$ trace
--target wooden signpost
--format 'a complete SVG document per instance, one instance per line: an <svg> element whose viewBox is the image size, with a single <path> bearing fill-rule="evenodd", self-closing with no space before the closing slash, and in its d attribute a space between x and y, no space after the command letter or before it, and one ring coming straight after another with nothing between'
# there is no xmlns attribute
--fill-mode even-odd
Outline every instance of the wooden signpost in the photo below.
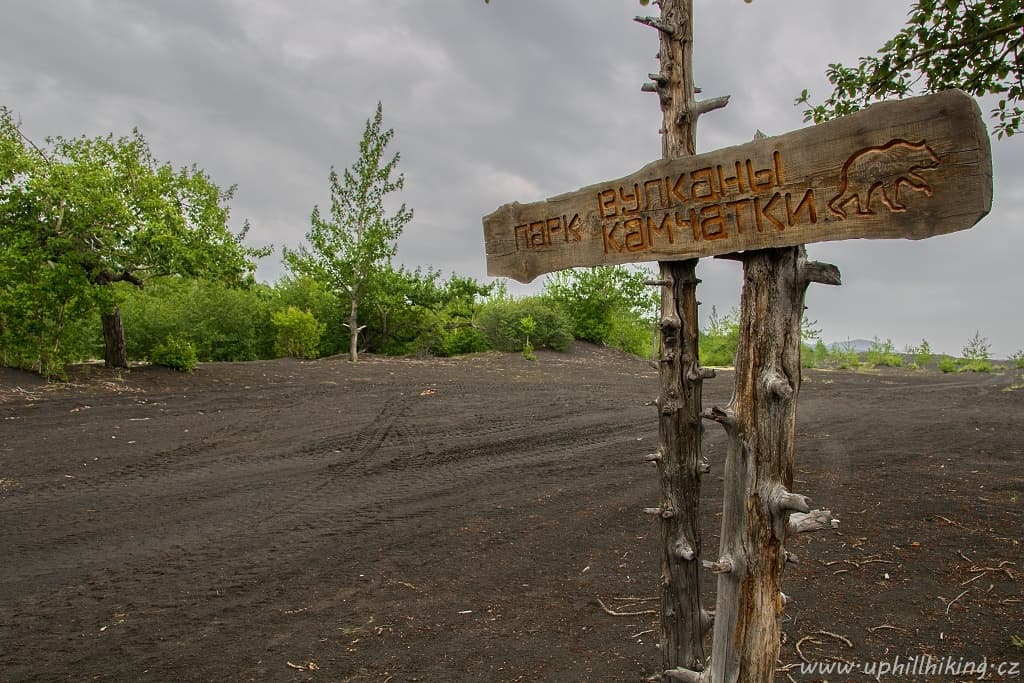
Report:
<svg viewBox="0 0 1024 683"><path fill-rule="evenodd" d="M897 238L919 239L969 228L989 212L991 204L991 161L988 137L975 100L958 90L879 104L846 117L798 131L692 157L658 160L629 175L530 204L508 203L483 219L488 274L528 282L541 274L568 267L684 259L834 240Z"/></svg>
<svg viewBox="0 0 1024 683"><path fill-rule="evenodd" d="M692 0L660 0L661 18L637 17L637 21L659 30L661 70L643 90L658 93L663 115L663 158L630 175L530 204L508 203L483 219L488 273L527 282L542 274L564 268L659 260L661 276L650 284L661 287L659 449L645 458L657 464L661 486L660 505L644 509L660 519L662 540L660 670L651 680L723 683L770 683L775 677L785 596L780 589L783 566L796 559L784 546L790 535L835 526L829 510L811 510L806 496L792 492L797 398L801 384L800 328L809 283L840 284L836 266L808 261L803 244L846 239L924 238L973 227L991 208L992 180L989 140L976 102L958 90L877 105L832 122L706 154L694 155L697 116L723 106L727 98L695 102L691 68ZM695 266L699 257L726 255L744 264L733 398L726 407L701 408L701 383L715 374L699 365ZM702 418L722 424L728 438L720 546L714 560L704 559L698 520L701 476L711 468L701 454ZM700 572L708 569L718 577L715 611L702 608ZM706 657L703 640L713 626L712 657Z"/></svg>

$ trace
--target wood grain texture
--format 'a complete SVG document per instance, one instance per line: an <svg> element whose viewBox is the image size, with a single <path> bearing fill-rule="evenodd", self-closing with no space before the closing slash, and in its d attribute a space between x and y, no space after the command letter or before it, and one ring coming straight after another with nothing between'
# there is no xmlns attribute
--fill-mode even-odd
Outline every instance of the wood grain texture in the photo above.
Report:
<svg viewBox="0 0 1024 683"><path fill-rule="evenodd" d="M659 451L658 470L661 509L673 513L660 519L661 553L659 650L662 670L703 669L706 661L704 641L710 622L701 600L702 546L699 511L703 459L701 439L702 385L707 374L699 366L696 259L659 263L661 287L659 398ZM659 35L659 73L652 74L662 112L662 152L664 160L690 157L695 153L697 113L692 65L693 21L693 0L662 0Z"/></svg>
<svg viewBox="0 0 1024 683"><path fill-rule="evenodd" d="M744 279L740 308L740 334L735 364L735 390L727 408L707 410L706 417L723 425L729 441L724 474L724 499L718 564L727 570L719 573L710 674L712 683L770 683L775 680L775 668L780 646L781 618L784 602L781 589L782 567L787 558L784 543L790 531L790 512L810 513L806 497L793 491L797 401L801 384L800 343L805 294L808 284L823 272L830 272L829 282L839 283L838 268L808 261L802 246L745 253L743 257Z"/></svg>
<svg viewBox="0 0 1024 683"><path fill-rule="evenodd" d="M632 174L530 204L507 203L483 219L489 274L529 282L542 273L577 266L688 259L736 252L845 239L925 238L972 227L991 210L992 172L989 139L976 101L959 90L902 100L885 102L834 121L696 156L658 160Z"/></svg>

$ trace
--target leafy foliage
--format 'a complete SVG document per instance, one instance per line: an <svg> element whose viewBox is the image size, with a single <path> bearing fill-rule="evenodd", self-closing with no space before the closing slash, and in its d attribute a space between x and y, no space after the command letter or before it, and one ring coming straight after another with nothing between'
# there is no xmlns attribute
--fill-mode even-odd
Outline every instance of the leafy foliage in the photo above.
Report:
<svg viewBox="0 0 1024 683"><path fill-rule="evenodd" d="M67 343L70 325L99 311L105 314L115 311L123 294L109 285L124 282L141 287L148 278L161 275L205 276L240 283L251 277L253 259L269 252L245 247L242 242L247 228L237 235L229 231L227 203L234 189L222 190L196 166L178 169L157 162L143 136L136 130L126 137L47 138L45 150L22 135L9 110L0 107L0 284L0 320L5 350L10 343L15 352L4 354L16 364L50 374L75 357Z"/></svg>
<svg viewBox="0 0 1024 683"><path fill-rule="evenodd" d="M271 321L276 332L275 349L277 355L291 357L312 359L317 357L320 338L326 327L323 323L319 322L311 312L300 310L292 305L283 310L275 311L271 316Z"/></svg>
<svg viewBox="0 0 1024 683"><path fill-rule="evenodd" d="M594 268L566 270L550 274L545 285L544 296L560 308L571 324L573 337L597 344L612 346L636 355L649 356L652 352L653 330L658 301L658 293L643 283L652 276L648 271L632 269L624 266L601 266Z"/></svg>
<svg viewBox="0 0 1024 683"><path fill-rule="evenodd" d="M993 369L990 360L990 350L991 346L987 338L980 335L980 331L976 331L975 334L962 349L962 361L959 365L960 371L981 372L989 372Z"/></svg>
<svg viewBox="0 0 1024 683"><path fill-rule="evenodd" d="M153 364L162 366L186 373L192 372L197 363L197 356L194 344L189 340L176 336L170 336L162 343L153 348L149 355L150 360Z"/></svg>
<svg viewBox="0 0 1024 683"><path fill-rule="evenodd" d="M903 359L901 355L895 352L894 346L891 340L887 340L883 343L878 337L874 337L866 355L866 363L874 367L902 367L903 363Z"/></svg>
<svg viewBox="0 0 1024 683"><path fill-rule="evenodd" d="M820 122L856 111L875 101L891 97L903 97L919 92L937 92L952 88L959 88L975 96L998 94L997 106L991 111L999 138L1020 132L1023 111L1019 104L1024 94L1022 50L1024 46L1024 11L1019 0L918 0L912 8L906 25L878 51L878 56L861 58L854 68L835 63L829 65L826 74L835 90L821 105L811 105L808 91L804 90L796 102L807 106L804 120Z"/></svg>
<svg viewBox="0 0 1024 683"><path fill-rule="evenodd" d="M535 323L529 342L534 348L548 348L558 351L566 350L573 339L570 322L560 308L553 306L547 298L538 296L520 298L494 297L483 306L477 317L477 323L490 347L497 350L518 352L523 351L528 340L521 321L528 318Z"/></svg>
<svg viewBox="0 0 1024 683"><path fill-rule="evenodd" d="M848 341L838 345L833 348L831 353L833 361L838 369L857 369L862 365L860 357L853 343Z"/></svg>
<svg viewBox="0 0 1024 683"><path fill-rule="evenodd" d="M922 339L921 344L917 346L908 346L907 353L913 356L912 368L927 368L933 362L934 356L927 340Z"/></svg>
<svg viewBox="0 0 1024 683"><path fill-rule="evenodd" d="M247 288L233 288L219 281L177 278L158 278L143 290L132 290L125 293L121 307L124 314L127 349L130 358L145 358L170 336L189 340L194 345L198 358L203 361L241 361L270 356L271 344L262 341L269 333L269 288L255 285Z"/></svg>
<svg viewBox="0 0 1024 683"><path fill-rule="evenodd" d="M404 175L394 176L399 158L398 152L385 161L385 151L394 134L392 129L382 130L382 105L378 103L375 115L367 121L359 147L359 157L351 168L344 169L341 175L332 167L329 174L331 196L330 219L323 217L317 205L311 213L311 229L305 234L309 247L302 245L296 250L285 249L283 253L285 262L294 274L311 277L321 282L336 295L348 297L349 305L350 354L353 361L357 359L359 330L358 317L363 298L373 279L389 268L402 230L414 213L403 204L390 216L384 208L385 196L404 188Z"/></svg>
<svg viewBox="0 0 1024 683"><path fill-rule="evenodd" d="M739 318L739 310L733 309L728 315L720 316L716 309L713 305L707 327L701 335L699 351L701 365L710 366L730 366L734 364L740 335Z"/></svg>
<svg viewBox="0 0 1024 683"><path fill-rule="evenodd" d="M346 304L344 300L326 287L322 282L307 276L287 276L276 282L268 295L269 310L273 312L293 307L311 313L324 327L317 349L317 357L331 356L341 352L348 343L348 329L343 325ZM273 343L274 331L269 327L263 337L260 352L260 357L271 357L275 353ZM271 324L267 317L267 325Z"/></svg>

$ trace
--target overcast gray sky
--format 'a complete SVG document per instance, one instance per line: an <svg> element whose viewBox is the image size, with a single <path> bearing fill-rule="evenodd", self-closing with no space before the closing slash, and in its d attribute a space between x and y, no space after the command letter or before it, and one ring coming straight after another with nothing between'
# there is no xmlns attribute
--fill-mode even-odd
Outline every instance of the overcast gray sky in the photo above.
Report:
<svg viewBox="0 0 1024 683"><path fill-rule="evenodd" d="M481 217L507 201L533 201L635 171L660 156L660 113L655 95L639 92L647 73L656 70L657 33L630 20L648 9L631 0L420 0L0 0L0 102L17 112L29 136L123 134L140 127L160 160L202 166L221 186L239 185L231 211L237 228L248 218L252 244L278 247L258 268L259 279L271 282L283 274L279 248L302 241L313 205L329 203L327 172L353 163L362 129L379 99L407 182L401 199L416 211L399 244L398 262L486 279ZM1000 357L1024 347L1021 295L1024 203L1022 140L993 140L995 183L993 212L974 229L921 241L850 241L811 245L810 256L839 265L845 284L838 288L812 285L807 302L829 341L877 335L901 347L925 338L938 350L955 354L978 329ZM698 152L748 142L756 129L776 135L805 126L793 99L805 87L824 98L826 64L870 54L901 27L911 3L906 0L695 0L695 75L704 97L732 95L730 107L700 119ZM699 267L705 314L714 305L723 313L738 304L740 265L705 258ZM514 292L531 291L511 282Z"/></svg>

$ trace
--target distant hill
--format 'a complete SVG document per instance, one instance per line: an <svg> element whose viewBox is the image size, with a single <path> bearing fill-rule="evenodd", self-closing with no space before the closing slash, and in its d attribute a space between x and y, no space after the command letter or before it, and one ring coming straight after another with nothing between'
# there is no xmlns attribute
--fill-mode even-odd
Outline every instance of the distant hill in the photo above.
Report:
<svg viewBox="0 0 1024 683"><path fill-rule="evenodd" d="M872 344L873 341L859 338L858 339L848 340L837 342L832 342L828 344L829 351L833 351L840 349L844 350L852 345L854 351L858 353L864 353L868 351Z"/></svg>

